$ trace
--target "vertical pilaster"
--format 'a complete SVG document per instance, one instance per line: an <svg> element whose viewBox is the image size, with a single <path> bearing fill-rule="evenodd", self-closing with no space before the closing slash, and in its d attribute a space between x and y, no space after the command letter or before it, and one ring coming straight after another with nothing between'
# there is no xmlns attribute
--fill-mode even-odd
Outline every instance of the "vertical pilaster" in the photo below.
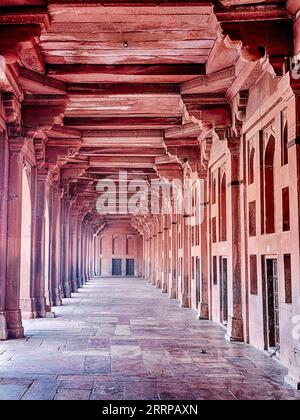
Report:
<svg viewBox="0 0 300 420"><path fill-rule="evenodd" d="M290 206L291 210L291 229L292 259L292 303L291 330L289 348L289 361L288 374L284 380L289 384L300 391L300 342L298 330L300 311L300 292L299 275L300 225L299 221L300 209L300 80L291 79L291 84L295 95L291 100L288 108L289 112L289 119L292 123L289 130L288 154L289 168L289 173L290 179L297 180L297 185L291 188ZM299 28L299 49L300 47L300 26Z"/></svg>
<svg viewBox="0 0 300 420"><path fill-rule="evenodd" d="M0 340L6 340L8 334L7 330L5 309L6 295L6 265L7 239L7 217L8 195L8 184L9 162L9 145L4 130L0 129L0 262L1 260L0 269Z"/></svg>

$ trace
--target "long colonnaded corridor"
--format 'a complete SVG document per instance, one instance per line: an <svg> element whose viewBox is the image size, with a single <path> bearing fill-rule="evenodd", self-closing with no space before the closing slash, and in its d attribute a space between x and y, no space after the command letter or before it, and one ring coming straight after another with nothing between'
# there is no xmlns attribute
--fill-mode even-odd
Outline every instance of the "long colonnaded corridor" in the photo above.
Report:
<svg viewBox="0 0 300 420"><path fill-rule="evenodd" d="M0 359L0 398L162 398L300 398L300 0L99 0L0 0Z"/></svg>
<svg viewBox="0 0 300 420"><path fill-rule="evenodd" d="M209 321L197 321L193 310L181 308L177 302L170 299L158 289L140 279L108 278L95 278L57 310L57 318L31 320L24 323L28 338L0 343L0 399L5 399L110 400L141 400L262 399L300 399L300 393L283 384L286 370L268 356L251 347L241 343L231 343L225 340L223 329Z"/></svg>

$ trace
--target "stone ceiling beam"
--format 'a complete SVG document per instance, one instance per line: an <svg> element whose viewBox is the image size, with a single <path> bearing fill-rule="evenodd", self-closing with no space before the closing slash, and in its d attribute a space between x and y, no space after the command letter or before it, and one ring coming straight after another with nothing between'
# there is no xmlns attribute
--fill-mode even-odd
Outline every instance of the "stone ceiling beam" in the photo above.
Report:
<svg viewBox="0 0 300 420"><path fill-rule="evenodd" d="M112 82L117 83L180 83L192 79L205 73L205 65L199 64L180 64L174 65L170 64L162 65L149 65L145 64L139 65L86 65L77 64L73 65L47 65L47 75L56 79L70 83L108 83Z"/></svg>
<svg viewBox="0 0 300 420"><path fill-rule="evenodd" d="M180 125L182 124L182 118L180 117L132 117L105 117L91 118L87 117L83 118L77 118L65 117L64 121L64 125L68 127L72 127L84 129L94 128L96 129L100 128L104 129L137 128L160 128L162 129L168 127Z"/></svg>

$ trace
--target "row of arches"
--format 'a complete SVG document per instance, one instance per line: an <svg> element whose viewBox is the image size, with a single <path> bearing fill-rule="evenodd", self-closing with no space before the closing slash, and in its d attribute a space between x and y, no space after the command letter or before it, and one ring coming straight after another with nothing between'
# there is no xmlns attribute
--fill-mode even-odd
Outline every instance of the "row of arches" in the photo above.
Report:
<svg viewBox="0 0 300 420"><path fill-rule="evenodd" d="M123 254L124 252L123 246L124 244L124 238L120 235L116 235L118 236L113 236L111 239L111 244L112 254L115 255ZM133 235L128 235L130 236L126 236L125 240L126 242L125 247L125 251L126 255L130 255L134 254L135 250L135 240ZM107 245L106 241L110 239L104 235L100 237L100 254L103 254L105 251L105 246Z"/></svg>

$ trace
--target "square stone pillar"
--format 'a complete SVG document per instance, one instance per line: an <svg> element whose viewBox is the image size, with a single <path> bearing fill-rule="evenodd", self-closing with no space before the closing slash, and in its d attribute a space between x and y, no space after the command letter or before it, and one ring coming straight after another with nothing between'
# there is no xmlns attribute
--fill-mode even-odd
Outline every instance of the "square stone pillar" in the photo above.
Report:
<svg viewBox="0 0 300 420"><path fill-rule="evenodd" d="M24 331L22 323L22 318L20 306L20 285L21 277L20 273L21 257L21 234L22 212L22 185L23 163L23 156L22 151L25 144L25 139L20 137L9 139L9 174L8 181L9 185L8 194L7 253L6 290L6 315L8 338L20 338L24 337Z"/></svg>
<svg viewBox="0 0 300 420"><path fill-rule="evenodd" d="M183 284L181 306L189 309L191 306L191 222L189 214L184 214L183 217L182 226L183 232L182 236L183 246Z"/></svg>
<svg viewBox="0 0 300 420"><path fill-rule="evenodd" d="M229 313L228 326L226 338L231 341L243 341L243 323L242 300L241 258L241 207L240 196L241 192L240 169L240 151L241 147L240 138L229 138L227 142L230 153L231 173L231 179L227 187L228 201L227 213L230 218L228 237L231 249L232 265L232 281L228 283L229 289L232 296L232 307L228 306Z"/></svg>
<svg viewBox="0 0 300 420"><path fill-rule="evenodd" d="M163 233L162 220L162 216L158 216L158 226L157 239L156 260L156 287L158 288L162 288L163 267Z"/></svg>
<svg viewBox="0 0 300 420"><path fill-rule="evenodd" d="M201 251L200 260L200 278L201 284L200 301L198 307L198 319L209 320L209 287L208 266L209 262L208 245L208 213L207 209L208 197L208 190L207 171L204 173L201 180L203 184L201 190L200 202L198 204L199 211L199 215L198 219L200 228L200 247Z"/></svg>
<svg viewBox="0 0 300 420"><path fill-rule="evenodd" d="M171 231L171 251L172 255L171 260L171 283L170 298L172 299L176 299L177 297L178 285L178 224L177 219L174 213L172 214Z"/></svg>
<svg viewBox="0 0 300 420"><path fill-rule="evenodd" d="M78 242L77 231L78 225L77 220L78 216L78 212L76 208L72 207L70 213L70 233L71 249L70 258L71 264L70 268L71 268L70 274L71 286L72 293L77 293L78 289L77 276L77 264Z"/></svg>
<svg viewBox="0 0 300 420"><path fill-rule="evenodd" d="M70 200L64 198L62 204L62 219L63 217L62 224L63 228L62 237L62 270L61 274L62 278L63 293L65 298L71 298L71 283L69 267L70 263L70 208L71 204Z"/></svg>
<svg viewBox="0 0 300 420"><path fill-rule="evenodd" d="M52 244L50 264L51 264L51 300L52 306L62 306L62 295L61 291L62 287L61 282L61 190L57 182L56 182L53 187L52 215Z"/></svg>
<svg viewBox="0 0 300 420"><path fill-rule="evenodd" d="M46 181L48 174L48 170L38 169L36 175L36 194L34 218L33 241L33 260L32 281L33 285L32 290L31 304L32 312L29 317L35 318L46 317L45 282L45 214L46 192Z"/></svg>
<svg viewBox="0 0 300 420"><path fill-rule="evenodd" d="M76 272L76 279L77 287L79 288L83 286L84 282L84 280L82 274L82 217L79 209L79 211L77 217L77 222L76 231L77 235L76 254L76 264L75 268Z"/></svg>
<svg viewBox="0 0 300 420"><path fill-rule="evenodd" d="M163 218L164 218L163 229L163 244L164 250L163 271L162 293L168 293L169 291L169 222L170 216L168 215L164 215Z"/></svg>

